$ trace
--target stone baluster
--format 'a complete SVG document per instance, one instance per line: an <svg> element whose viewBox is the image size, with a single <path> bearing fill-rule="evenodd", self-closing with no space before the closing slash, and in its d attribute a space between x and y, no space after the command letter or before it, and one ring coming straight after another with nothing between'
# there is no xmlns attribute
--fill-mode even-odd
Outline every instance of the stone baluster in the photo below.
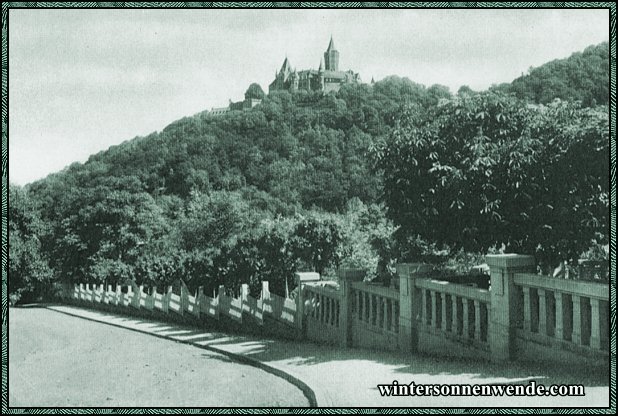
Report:
<svg viewBox="0 0 618 416"><path fill-rule="evenodd" d="M539 310L538 331L540 335L547 336L547 318L546 295L546 291L540 288L537 290L539 301Z"/></svg>
<svg viewBox="0 0 618 416"><path fill-rule="evenodd" d="M479 300L475 300L473 301L474 305L475 321L474 334L474 339L478 341L481 341L481 307L480 302Z"/></svg>
<svg viewBox="0 0 618 416"><path fill-rule="evenodd" d="M600 350L601 348L601 339L600 322L601 300L594 298L590 298L591 308L591 329L590 346L595 349Z"/></svg>
<svg viewBox="0 0 618 416"><path fill-rule="evenodd" d="M436 328L438 327L437 322L437 313L436 292L432 290L431 292L430 290L431 304L431 327Z"/></svg>
<svg viewBox="0 0 618 416"><path fill-rule="evenodd" d="M465 338L469 338L469 310L468 299L466 298L462 298L462 323L462 337Z"/></svg>
<svg viewBox="0 0 618 416"><path fill-rule="evenodd" d="M572 321L573 322L572 329L572 341L578 345L583 345L582 323L581 302L581 297L577 295L572 295L572 305L573 303L572 312L573 316Z"/></svg>
<svg viewBox="0 0 618 416"><path fill-rule="evenodd" d="M443 332L446 332L448 328L447 327L447 323L448 319L447 314L447 302L446 297L447 297L445 293L441 293L441 328Z"/></svg>

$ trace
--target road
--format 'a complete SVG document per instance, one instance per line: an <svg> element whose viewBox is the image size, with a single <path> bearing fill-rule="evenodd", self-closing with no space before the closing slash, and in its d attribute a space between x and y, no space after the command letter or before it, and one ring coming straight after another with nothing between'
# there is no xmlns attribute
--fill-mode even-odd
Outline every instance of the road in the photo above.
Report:
<svg viewBox="0 0 618 416"><path fill-rule="evenodd" d="M308 401L299 389L282 379L257 368L233 362L226 356L187 345L61 314L40 308L11 308L9 312L9 357L8 390L10 407L260 407L308 407Z"/></svg>

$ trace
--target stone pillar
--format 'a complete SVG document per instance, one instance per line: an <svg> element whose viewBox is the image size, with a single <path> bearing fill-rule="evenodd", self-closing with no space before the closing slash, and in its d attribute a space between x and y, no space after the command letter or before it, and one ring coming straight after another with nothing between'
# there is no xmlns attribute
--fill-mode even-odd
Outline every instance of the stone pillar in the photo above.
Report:
<svg viewBox="0 0 618 416"><path fill-rule="evenodd" d="M352 293L352 283L362 281L366 275L366 271L361 269L339 269L337 273L340 286L340 291L341 295L340 304L339 325L341 334L340 337L340 345L344 347L348 347L352 345L353 298ZM358 305L356 305L356 310L358 313Z"/></svg>
<svg viewBox="0 0 618 416"><path fill-rule="evenodd" d="M489 320L488 337L492 359L498 361L508 360L515 358L513 348L515 333L515 319L517 311L516 293L514 282L514 272L534 272L536 264L533 256L512 254L486 255L486 261L490 269L491 279L491 303Z"/></svg>
<svg viewBox="0 0 618 416"><path fill-rule="evenodd" d="M299 330L303 330L304 324L304 299L303 288L307 282L319 281L320 277L319 273L313 272L299 272L295 274L295 279L297 284L296 307L297 305L295 321Z"/></svg>
<svg viewBox="0 0 618 416"><path fill-rule="evenodd" d="M420 318L420 313L424 307L421 303L422 297L418 295L416 288L416 279L426 274L430 269L429 265L417 263L410 263L408 264L397 264L396 267L399 282L399 349L405 352L416 351L418 346L418 321Z"/></svg>

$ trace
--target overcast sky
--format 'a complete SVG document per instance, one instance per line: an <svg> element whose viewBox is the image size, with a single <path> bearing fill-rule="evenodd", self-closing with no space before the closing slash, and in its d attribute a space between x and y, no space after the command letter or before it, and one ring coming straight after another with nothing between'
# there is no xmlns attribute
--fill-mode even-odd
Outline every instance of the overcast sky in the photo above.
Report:
<svg viewBox="0 0 618 416"><path fill-rule="evenodd" d="M365 82L395 74L429 86L438 83L449 87L455 93L462 84L479 91L495 83L509 82L531 68L609 39L609 10L511 10L214 10L210 9L178 10L64 10L10 9L9 14L9 178L12 183L25 184L59 170L75 161L86 161L89 155L129 139L161 130L172 121L215 107L226 106L229 99L240 100L249 84L256 81L266 90L286 55L295 69L317 68L331 35L340 54L340 70L354 69Z"/></svg>

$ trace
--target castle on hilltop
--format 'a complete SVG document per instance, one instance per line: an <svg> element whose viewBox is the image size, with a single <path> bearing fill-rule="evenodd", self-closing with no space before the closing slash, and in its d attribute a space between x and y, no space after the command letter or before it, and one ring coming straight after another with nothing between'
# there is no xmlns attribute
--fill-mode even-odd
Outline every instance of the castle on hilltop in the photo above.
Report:
<svg viewBox="0 0 618 416"><path fill-rule="evenodd" d="M269 86L269 93L283 90L292 92L301 91L320 91L324 93L328 93L332 91L338 91L343 84L360 84L361 80L359 74L351 70L345 71L339 71L339 53L335 48L334 42L331 35L330 42L322 60L321 61L318 70L312 69L303 70L298 72L292 68L287 57L286 57L280 70L276 72L274 81ZM230 101L228 107L212 108L208 115L215 116L222 115L234 110L248 110L261 103L261 99L255 98L245 97L245 101L235 102Z"/></svg>
<svg viewBox="0 0 618 416"><path fill-rule="evenodd" d="M312 69L303 70L298 72L292 68L287 57L286 57L280 70L275 74L275 78L269 86L269 93L278 90L285 90L293 92L301 90L312 91L321 91L325 93L333 91L338 91L343 84L358 84L362 82L358 73L354 73L352 70L344 71L339 71L339 52L336 50L332 36L330 42L322 60L321 61L318 70Z"/></svg>

